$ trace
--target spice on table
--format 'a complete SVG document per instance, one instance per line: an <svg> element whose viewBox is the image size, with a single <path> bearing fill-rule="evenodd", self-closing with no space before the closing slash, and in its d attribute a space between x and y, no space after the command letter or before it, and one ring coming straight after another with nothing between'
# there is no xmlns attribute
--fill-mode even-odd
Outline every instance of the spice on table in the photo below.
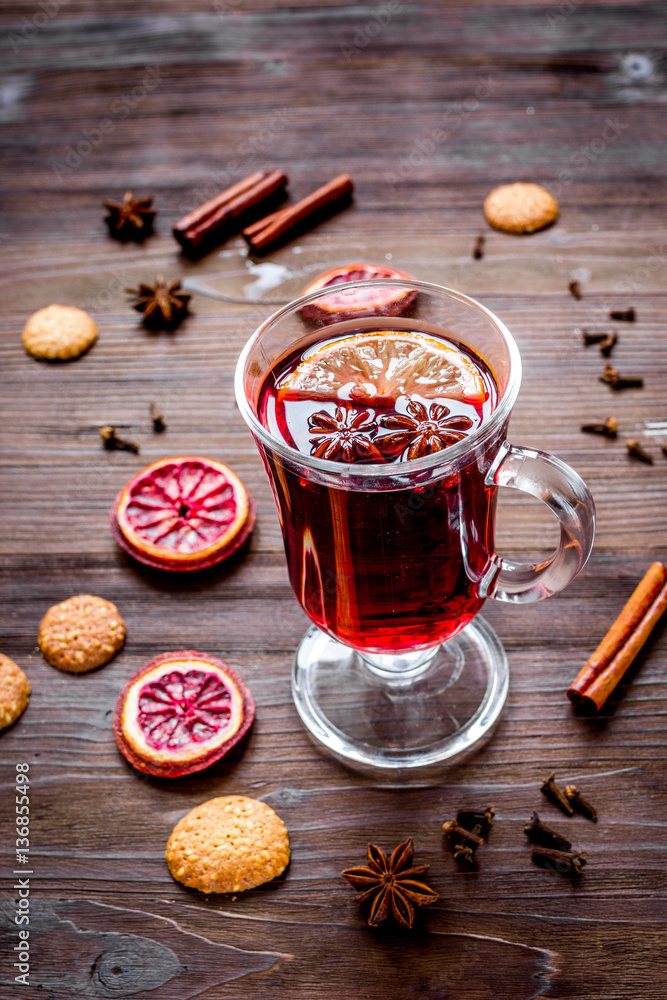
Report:
<svg viewBox="0 0 667 1000"><path fill-rule="evenodd" d="M251 211L260 212L284 196L288 179L287 175L277 170L257 171L223 191L182 218L173 228L173 235L187 253L200 253L240 230L248 220L247 213Z"/></svg>
<svg viewBox="0 0 667 1000"><path fill-rule="evenodd" d="M411 866L414 851L413 838L409 838L395 849L389 859L381 847L368 843L368 865L347 869L340 874L359 892L354 901L360 906L369 903L368 926L378 926L390 915L400 924L409 929L413 927L415 907L435 903L439 895L419 878L429 870L430 865Z"/></svg>
<svg viewBox="0 0 667 1000"><path fill-rule="evenodd" d="M661 450L664 456L667 457L667 446L666 444L662 444L661 446Z"/></svg>
<svg viewBox="0 0 667 1000"><path fill-rule="evenodd" d="M156 211L152 209L153 197L135 199L132 191L126 191L122 202L107 199L104 204L109 214L104 218L112 237L122 240L133 239L137 241L141 241L152 232L154 219Z"/></svg>
<svg viewBox="0 0 667 1000"><path fill-rule="evenodd" d="M143 314L143 322L146 327L152 329L175 329L189 312L188 305L191 295L181 290L181 282L177 279L167 285L162 274L158 274L153 285L146 283L140 283L137 289L126 289L127 293L135 297L132 307Z"/></svg>
<svg viewBox="0 0 667 1000"><path fill-rule="evenodd" d="M459 862L463 862L471 867L475 865L475 849L469 844L458 843L458 844L453 845L453 858Z"/></svg>
<svg viewBox="0 0 667 1000"><path fill-rule="evenodd" d="M645 450L637 439L631 439L626 441L626 447L629 457L653 466L654 462L653 457Z"/></svg>
<svg viewBox="0 0 667 1000"><path fill-rule="evenodd" d="M100 428L99 433L105 449L111 451L125 451L138 454L140 450L138 445L132 442L123 439L117 436L115 427L111 425L106 425Z"/></svg>
<svg viewBox="0 0 667 1000"><path fill-rule="evenodd" d="M590 331L583 329L581 331L583 344L587 347L596 344L602 343L610 335L604 331ZM577 332L579 328L575 328L575 332Z"/></svg>
<svg viewBox="0 0 667 1000"><path fill-rule="evenodd" d="M581 300L582 297L580 281L576 280L571 280L568 284L568 288L572 296L577 300Z"/></svg>
<svg viewBox="0 0 667 1000"><path fill-rule="evenodd" d="M480 836L475 832L467 829L459 825L455 819L444 822L442 829L445 834L452 840L468 842L480 847L484 842L484 838Z"/></svg>
<svg viewBox="0 0 667 1000"><path fill-rule="evenodd" d="M579 426L582 432L602 435L614 439L617 437L619 422L616 418L610 416L602 423L592 423Z"/></svg>
<svg viewBox="0 0 667 1000"><path fill-rule="evenodd" d="M655 562L650 567L605 637L591 656L568 689L567 694L575 709L583 714L593 714L601 709L646 642L653 628L667 608L667 569L661 562Z"/></svg>
<svg viewBox="0 0 667 1000"><path fill-rule="evenodd" d="M477 236L473 249L472 255L473 259L478 260L484 258L484 253L485 237L484 233Z"/></svg>
<svg viewBox="0 0 667 1000"><path fill-rule="evenodd" d="M601 354L605 357L610 357L615 346L618 340L618 336L616 331L612 331L610 334L606 335L604 339L599 343L599 347Z"/></svg>
<svg viewBox="0 0 667 1000"><path fill-rule="evenodd" d="M469 866L474 866L476 861L475 854L477 848L483 844L491 828L495 811L493 806L489 806L486 810L472 809L461 809L457 811L456 818L445 822L442 827L443 833L447 836L451 851L454 859Z"/></svg>
<svg viewBox="0 0 667 1000"><path fill-rule="evenodd" d="M532 860L541 867L554 870L564 875L580 877L582 866L586 864L586 853L564 851L537 846L532 848Z"/></svg>
<svg viewBox="0 0 667 1000"><path fill-rule="evenodd" d="M564 792L557 784L555 780L555 772L552 771L548 777L541 783L541 791L552 803L556 805L565 813L571 817L574 811Z"/></svg>
<svg viewBox="0 0 667 1000"><path fill-rule="evenodd" d="M457 811L456 820L459 825L467 830L474 832L485 838L488 837L495 813L495 808L491 805L484 810L468 809L462 809Z"/></svg>
<svg viewBox="0 0 667 1000"><path fill-rule="evenodd" d="M566 785L565 790L565 794L577 813L584 816L593 822L597 822L597 811L595 807L583 797L575 785Z"/></svg>
<svg viewBox="0 0 667 1000"><path fill-rule="evenodd" d="M156 433L162 433L166 428L166 424L163 415L159 412L155 402L150 402L150 415L153 427L153 431Z"/></svg>
<svg viewBox="0 0 667 1000"><path fill-rule="evenodd" d="M644 383L642 377L632 376L621 376L613 365L605 365L603 376L598 377L600 381L611 386L613 389L638 388L642 388Z"/></svg>
<svg viewBox="0 0 667 1000"><path fill-rule="evenodd" d="M328 207L332 209L342 207L350 201L353 191L353 182L347 174L341 174L297 203L270 215L245 228L242 233L251 250L255 252L265 251L268 247L276 243L298 226L305 224L308 220L315 221L319 212Z"/></svg>
<svg viewBox="0 0 667 1000"><path fill-rule="evenodd" d="M631 307L623 310L610 310L609 315L610 319L618 321L634 322L636 318L635 308Z"/></svg>
<svg viewBox="0 0 667 1000"><path fill-rule="evenodd" d="M535 843L542 846L570 852L572 845L569 839L541 821L538 814L535 810L524 829L528 837Z"/></svg>

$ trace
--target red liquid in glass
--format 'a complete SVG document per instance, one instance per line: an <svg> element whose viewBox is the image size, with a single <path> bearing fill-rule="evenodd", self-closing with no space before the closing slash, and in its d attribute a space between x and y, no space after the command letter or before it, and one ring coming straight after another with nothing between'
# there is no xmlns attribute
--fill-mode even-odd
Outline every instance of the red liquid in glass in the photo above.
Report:
<svg viewBox="0 0 667 1000"><path fill-rule="evenodd" d="M484 601L478 589L494 550L494 513L496 488L485 484L485 475L497 450L497 443L471 446L467 459L448 466L445 446L437 472L412 473L406 461L410 447L400 448L400 440L380 453L392 478L364 485L357 478L354 489L345 487L344 476L337 486L307 478L276 454L260 448L270 476L280 512L291 584L306 613L321 629L349 646L368 652L395 653L431 647L454 636L477 614ZM374 406L343 399L304 398L280 389L312 347L284 358L267 376L258 401L258 417L267 430L297 451L310 456L335 436L320 431L337 418L344 430L360 417L360 438L378 449L382 438L396 432L391 418L410 416L410 405L421 404L429 417L435 405L449 410L438 425L467 438L490 415L498 401L498 389L491 370L478 355L452 344L473 363L482 380L486 399L472 403L444 397L425 398L416 393ZM376 453L366 457L363 444L351 467L346 463L346 477L368 462L377 463ZM348 462L341 448L330 460ZM400 466L405 465L405 480L394 477ZM337 442L345 448L345 434Z"/></svg>

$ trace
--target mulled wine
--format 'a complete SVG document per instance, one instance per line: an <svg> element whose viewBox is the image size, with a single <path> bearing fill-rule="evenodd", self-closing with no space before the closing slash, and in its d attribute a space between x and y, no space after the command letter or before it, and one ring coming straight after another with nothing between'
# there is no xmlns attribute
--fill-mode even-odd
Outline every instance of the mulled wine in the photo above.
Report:
<svg viewBox="0 0 667 1000"><path fill-rule="evenodd" d="M395 329L348 329L341 332L328 325L324 338L285 355L266 375L258 398L257 415L266 431L298 453L346 465L346 476L305 477L277 453L260 445L280 511L291 583L302 606L316 626L347 645L372 653L396 653L428 648L453 637L475 617L484 601L482 582L492 560L496 488L484 482L498 442L472 443L465 448L465 461L447 462L447 450L471 437L495 409L500 395L491 367L472 349L437 333ZM355 470L372 464L378 474L361 489L353 484ZM414 470L414 460L443 451L438 467Z"/></svg>

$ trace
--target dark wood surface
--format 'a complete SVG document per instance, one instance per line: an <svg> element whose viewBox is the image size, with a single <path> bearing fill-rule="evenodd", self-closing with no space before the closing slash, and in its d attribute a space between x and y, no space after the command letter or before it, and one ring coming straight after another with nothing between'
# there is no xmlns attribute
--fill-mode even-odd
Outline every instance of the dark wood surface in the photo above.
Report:
<svg viewBox="0 0 667 1000"><path fill-rule="evenodd" d="M1 17L6 62L0 92L4 170L3 304L0 340L1 480L0 649L24 667L34 691L21 721L2 733L2 868L0 997L256 998L525 998L666 998L667 637L659 628L618 696L597 721L576 719L564 691L651 561L667 552L667 336L665 324L666 7L660 3L370 5L278 8L274 0L131 4L53 3L44 22L40 4L5 3ZM289 690L290 661L307 622L290 590L269 483L231 395L234 362L247 336L272 307L244 300L240 240L194 264L179 257L169 226L227 171L235 178L264 165L287 170L294 200L344 169L356 182L355 205L267 258L286 267L278 298L326 267L354 259L381 261L472 294L496 311L519 341L526 371L511 428L512 440L553 452L580 471L595 495L599 515L596 547L588 567L568 590L546 603L524 608L487 604L485 614L507 647L511 668L510 695L496 734L477 754L428 781L391 785L352 773L318 753L299 724ZM259 708L248 743L210 773L177 781L147 779L132 771L117 751L109 723L119 690L130 675L157 652L188 646L219 654L251 684ZM248 550L196 580L171 577L135 565L118 550L108 530L108 506L129 477L152 459L195 451L229 463L256 497L259 519ZM162 856L171 827L193 804L232 791L259 797L277 809L290 831L293 858L284 878L236 897L205 897L172 881ZM389 848L411 834L442 899L421 914L415 934L368 930L339 871L362 860L369 839ZM35 644L39 622L49 606L75 593L95 593L117 602L128 628L127 645L111 664L84 677L66 676L45 664ZM485 194L498 183L520 179L544 182L558 194L562 214L555 228L525 239L488 231L484 260L470 259ZM162 271L170 277L224 274L215 284L238 302L194 298L192 317L174 334L147 334L127 305L123 289ZM41 365L23 353L19 336L28 313L52 301L82 306L96 315L101 338L87 356L66 366ZM14 765L26 761L31 777L31 987L13 984ZM533 867L522 827L536 807L590 855L584 877L577 884ZM443 849L441 824L461 803L492 804L498 818L477 873L463 873ZM583 350L575 326L609 327L608 308L633 305L638 322L620 325L614 364L645 377L645 389L615 395L597 380L603 364L595 348ZM498 546L523 556L548 551L557 534L549 516L530 500L502 497ZM108 239L100 202L127 189L156 195L157 234L138 247ZM539 779L551 770L583 787L599 808L599 823L562 819L538 794ZM141 456L103 452L97 432L110 422L141 444ZM582 435L578 425L614 413L622 423L616 443ZM70 169L63 160L106 117L114 128ZM634 435L656 456L652 468L627 459L622 441ZM163 408L169 429L153 436L147 418L151 399ZM581 274L584 299L577 303L566 291L572 274ZM428 138L436 127L449 133L430 148Z"/></svg>

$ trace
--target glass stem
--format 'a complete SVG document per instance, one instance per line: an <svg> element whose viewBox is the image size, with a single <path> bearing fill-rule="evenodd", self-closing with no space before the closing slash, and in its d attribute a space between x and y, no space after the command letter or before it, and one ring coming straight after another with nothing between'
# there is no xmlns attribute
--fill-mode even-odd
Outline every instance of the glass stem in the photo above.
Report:
<svg viewBox="0 0 667 1000"><path fill-rule="evenodd" d="M439 646L407 653L389 654L376 654L364 652L358 652L364 662L373 673L386 680L403 681L409 680L413 681L415 677L427 669Z"/></svg>

